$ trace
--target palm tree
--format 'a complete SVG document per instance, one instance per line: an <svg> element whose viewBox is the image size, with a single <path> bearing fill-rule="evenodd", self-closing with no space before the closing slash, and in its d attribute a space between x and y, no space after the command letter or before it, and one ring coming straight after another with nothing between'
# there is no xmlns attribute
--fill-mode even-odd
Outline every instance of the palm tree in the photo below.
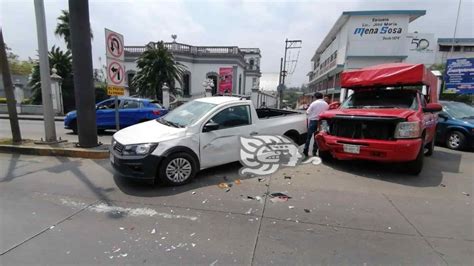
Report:
<svg viewBox="0 0 474 266"><path fill-rule="evenodd" d="M72 64L72 60L71 51L62 51L59 47L53 46L48 54L51 69L52 68L57 68L57 74L63 78L62 83L62 89L63 99L65 110L71 109L74 105L74 91L73 87ZM41 83L39 66L39 62L36 61L33 69L29 85L32 89L32 94L31 99L33 104L41 104L42 100L41 89Z"/></svg>
<svg viewBox="0 0 474 266"><path fill-rule="evenodd" d="M132 81L133 87L137 88L139 94L143 96L150 97L161 100L162 96L161 90L164 83L168 84L170 88L170 92L176 94L177 90L175 86L175 81L179 83L182 87L182 77L185 71L185 66L175 60L173 54L165 47L162 41L155 47L148 45L146 49L137 60L137 66L138 70Z"/></svg>
<svg viewBox="0 0 474 266"><path fill-rule="evenodd" d="M66 44L68 50L71 50L70 27L69 29L69 11L65 10L61 10L61 14L58 18L57 17L58 23L54 32L56 36L61 37L63 38ZM91 39L93 38L92 29L91 31Z"/></svg>

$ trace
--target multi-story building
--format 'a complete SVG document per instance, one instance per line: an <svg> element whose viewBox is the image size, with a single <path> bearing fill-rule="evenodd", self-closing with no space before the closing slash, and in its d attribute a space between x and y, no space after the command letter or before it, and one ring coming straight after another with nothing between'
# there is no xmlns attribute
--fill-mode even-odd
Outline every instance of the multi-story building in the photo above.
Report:
<svg viewBox="0 0 474 266"><path fill-rule="evenodd" d="M213 95L218 93L220 80L219 73L222 68L232 68L232 94L250 95L252 87L259 87L259 79L261 75L260 68L260 62L261 56L260 49L256 48L240 48L236 46L194 46L173 41L164 43L165 47L174 55L175 59L186 67L186 73L182 76L183 84L182 90L184 100L202 97L206 93L202 83L208 78L214 81ZM125 65L129 94L134 95L137 89L133 87L130 82L137 71L136 61L141 54L145 51L146 46L125 46ZM148 45L156 46L157 43L150 42ZM176 84L177 88L180 85Z"/></svg>
<svg viewBox="0 0 474 266"><path fill-rule="evenodd" d="M435 63L438 64L445 64L447 59L458 58L474 58L474 38L438 38L437 45L438 43L437 54L436 52Z"/></svg>
<svg viewBox="0 0 474 266"><path fill-rule="evenodd" d="M317 49L311 59L313 69L308 73L309 79L309 86L313 92L318 91L331 95L335 100L340 94L340 72L349 69L355 69L383 63L409 61L415 51L420 60L427 60L426 64L434 64L434 49L430 48L430 43L434 43L432 34L407 33L409 24L427 12L423 10L381 10L379 11L355 11L343 12ZM304 98L299 102L305 102Z"/></svg>

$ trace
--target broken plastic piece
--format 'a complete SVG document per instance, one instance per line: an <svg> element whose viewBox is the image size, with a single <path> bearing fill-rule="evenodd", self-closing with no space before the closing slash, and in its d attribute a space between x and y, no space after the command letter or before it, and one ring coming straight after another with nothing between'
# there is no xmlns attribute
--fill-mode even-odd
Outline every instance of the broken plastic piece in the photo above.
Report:
<svg viewBox="0 0 474 266"><path fill-rule="evenodd" d="M275 192L277 193L271 193L270 195L271 199L269 199L273 202L285 202L292 198L291 197L285 194L280 192Z"/></svg>
<svg viewBox="0 0 474 266"><path fill-rule="evenodd" d="M227 183L221 183L217 185L219 186L218 187L222 189L228 188L229 187Z"/></svg>

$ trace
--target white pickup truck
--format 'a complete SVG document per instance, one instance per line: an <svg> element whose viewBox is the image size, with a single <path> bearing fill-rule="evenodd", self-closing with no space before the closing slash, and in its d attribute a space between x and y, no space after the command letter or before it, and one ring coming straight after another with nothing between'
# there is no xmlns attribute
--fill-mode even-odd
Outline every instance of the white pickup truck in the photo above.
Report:
<svg viewBox="0 0 474 266"><path fill-rule="evenodd" d="M239 161L240 147L239 136L266 135L285 135L300 145L305 141L307 129L306 122L306 115L291 111L265 108L255 109L251 101L235 97L217 96L197 99L180 106L161 118L142 123L122 129L113 135L110 153L110 162L120 175L129 178L140 179L154 182L157 178L167 184L176 185L184 184L194 177L199 170L232 162Z"/></svg>

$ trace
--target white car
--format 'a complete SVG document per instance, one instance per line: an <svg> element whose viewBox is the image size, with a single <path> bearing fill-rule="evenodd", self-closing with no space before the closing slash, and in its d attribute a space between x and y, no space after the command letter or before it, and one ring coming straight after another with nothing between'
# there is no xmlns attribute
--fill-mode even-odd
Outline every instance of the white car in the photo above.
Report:
<svg viewBox="0 0 474 266"><path fill-rule="evenodd" d="M266 135L285 135L299 145L305 142L307 130L306 115L297 112L267 108L255 109L251 101L235 97L220 96L197 99L180 106L161 118L142 123L122 129L113 135L110 156L111 163L119 174L125 177L153 181L157 178L168 184L177 185L184 184L194 177L199 170L232 162L239 161L240 149L239 136Z"/></svg>

